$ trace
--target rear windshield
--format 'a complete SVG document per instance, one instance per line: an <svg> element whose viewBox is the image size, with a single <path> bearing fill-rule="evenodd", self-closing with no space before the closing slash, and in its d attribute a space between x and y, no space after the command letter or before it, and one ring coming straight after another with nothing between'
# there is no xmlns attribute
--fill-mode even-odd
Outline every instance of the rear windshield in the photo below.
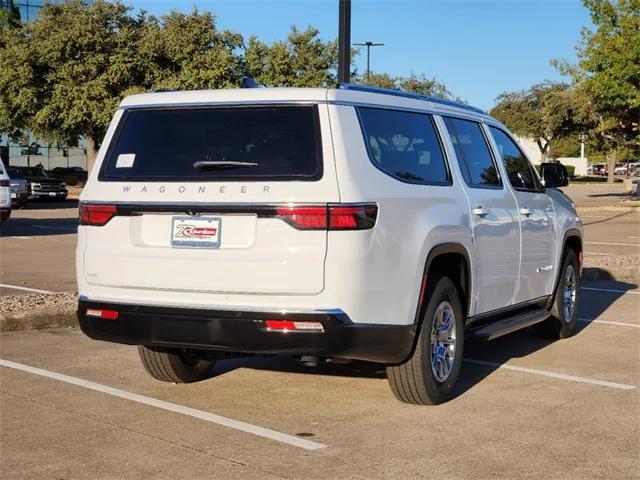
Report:
<svg viewBox="0 0 640 480"><path fill-rule="evenodd" d="M318 180L322 175L322 168L318 114L315 106L272 106L260 107L155 108L126 111L107 154L100 176L100 180L181 180L185 181L212 180Z"/></svg>

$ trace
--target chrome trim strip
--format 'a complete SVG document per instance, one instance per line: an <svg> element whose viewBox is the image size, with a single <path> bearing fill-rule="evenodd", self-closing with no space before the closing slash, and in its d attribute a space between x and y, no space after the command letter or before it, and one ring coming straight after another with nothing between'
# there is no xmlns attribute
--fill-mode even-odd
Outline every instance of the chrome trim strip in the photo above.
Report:
<svg viewBox="0 0 640 480"><path fill-rule="evenodd" d="M101 302L112 303L121 305L144 306L158 308L180 308L196 310L218 310L230 312L247 312L270 313L280 313L285 314L289 313L298 314L322 314L345 315L345 313L342 309L336 308L319 309L295 307L291 308L274 307L246 306L221 306L203 305L167 304L152 304L148 302L135 302L110 299L105 300L103 299L90 298L85 295L80 295L79 300L85 302Z"/></svg>

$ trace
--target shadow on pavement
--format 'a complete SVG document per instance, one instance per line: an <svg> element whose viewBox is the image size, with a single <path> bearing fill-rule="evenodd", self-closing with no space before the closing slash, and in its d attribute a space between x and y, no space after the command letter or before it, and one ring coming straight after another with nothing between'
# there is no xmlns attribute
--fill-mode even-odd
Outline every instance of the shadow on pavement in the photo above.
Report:
<svg viewBox="0 0 640 480"><path fill-rule="evenodd" d="M68 200L52 202L43 200L30 200L22 210L50 210L72 208L78 208L78 201L76 200L66 199Z"/></svg>
<svg viewBox="0 0 640 480"><path fill-rule="evenodd" d="M78 217L58 218L18 218L11 217L0 226L0 237L4 238L9 237L51 236L52 235L65 235L77 233L78 221Z"/></svg>
<svg viewBox="0 0 640 480"><path fill-rule="evenodd" d="M465 342L465 357L496 365L477 365L464 363L456 390L456 397L462 395L489 376L502 365L513 359L526 357L560 340L551 340L542 338L530 327L485 343ZM293 373L379 379L386 379L385 366L376 364L356 361L346 364L322 362L316 367L306 367L293 358L279 357L246 357L219 361L211 374L216 377L241 368L245 368ZM607 281L590 283L582 286L622 291L620 292L598 292L583 289L579 318L596 319L627 291L639 287L632 283ZM590 327L590 322L579 322L576 335Z"/></svg>
<svg viewBox="0 0 640 480"><path fill-rule="evenodd" d="M589 222L582 223L585 227L586 226L603 223L610 221L614 219L633 214L633 212L628 211L626 212L620 213L601 219Z"/></svg>

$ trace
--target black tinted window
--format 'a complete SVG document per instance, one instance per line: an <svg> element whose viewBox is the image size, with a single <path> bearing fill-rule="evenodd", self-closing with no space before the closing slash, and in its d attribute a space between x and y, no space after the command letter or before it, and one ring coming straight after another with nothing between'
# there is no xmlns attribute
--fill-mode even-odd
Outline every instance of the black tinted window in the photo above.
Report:
<svg viewBox="0 0 640 480"><path fill-rule="evenodd" d="M405 182L423 184L447 184L449 180L449 174L433 122L430 115L416 113L370 108L358 108L366 144L371 161L378 168L393 177Z"/></svg>
<svg viewBox="0 0 640 480"><path fill-rule="evenodd" d="M101 179L168 180L212 180L235 179L248 181L269 179L314 180L322 176L319 126L315 107L283 106L273 107L162 108L126 111L102 170ZM200 162L197 169L194 162Z"/></svg>
<svg viewBox="0 0 640 480"><path fill-rule="evenodd" d="M524 154L516 144L510 139L508 135L499 129L494 127L490 127L493 136L501 156L506 168L510 183L515 189L534 190L538 190L540 187L537 176L534 171L532 166Z"/></svg>
<svg viewBox="0 0 640 480"><path fill-rule="evenodd" d="M475 122L460 119L446 118L445 121L453 144L456 152L462 173L467 183L472 186L480 186L495 187L501 185L500 177L479 124Z"/></svg>

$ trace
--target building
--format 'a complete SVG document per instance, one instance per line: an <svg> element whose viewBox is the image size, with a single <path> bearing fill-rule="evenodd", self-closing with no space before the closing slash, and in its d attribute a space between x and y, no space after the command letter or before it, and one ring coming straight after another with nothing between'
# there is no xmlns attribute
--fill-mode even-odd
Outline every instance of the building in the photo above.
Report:
<svg viewBox="0 0 640 480"><path fill-rule="evenodd" d="M0 0L0 8L7 10L10 10L12 3L17 8L20 16L20 20L24 22L28 22L37 18L40 10L45 2L45 0Z"/></svg>
<svg viewBox="0 0 640 480"><path fill-rule="evenodd" d="M58 167L70 167L79 166L86 169L87 162L86 151L82 143L79 148L63 148L48 143L29 134L20 142L14 142L5 133L0 133L0 158L6 165L23 166L32 166L41 165L48 170ZM0 9L18 11L21 22L29 22L37 19L42 6L48 2L55 3L56 0L0 0Z"/></svg>

